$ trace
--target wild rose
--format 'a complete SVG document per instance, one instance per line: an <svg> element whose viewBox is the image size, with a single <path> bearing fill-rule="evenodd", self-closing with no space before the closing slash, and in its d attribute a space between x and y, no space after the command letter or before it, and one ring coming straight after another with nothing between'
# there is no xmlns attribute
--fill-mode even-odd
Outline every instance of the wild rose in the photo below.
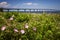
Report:
<svg viewBox="0 0 60 40"><path fill-rule="evenodd" d="M13 20L13 16L12 18L11 16L9 20Z"/></svg>
<svg viewBox="0 0 60 40"><path fill-rule="evenodd" d="M1 30L4 31L6 28L6 26L2 26Z"/></svg>
<svg viewBox="0 0 60 40"><path fill-rule="evenodd" d="M36 31L36 27L33 27L33 30Z"/></svg>
<svg viewBox="0 0 60 40"><path fill-rule="evenodd" d="M25 28L29 29L27 28L29 27L27 23L25 24Z"/></svg>
<svg viewBox="0 0 60 40"><path fill-rule="evenodd" d="M24 30L20 30L21 34L24 34L26 32Z"/></svg>
<svg viewBox="0 0 60 40"><path fill-rule="evenodd" d="M16 29L14 29L14 32L18 32L18 30Z"/></svg>
<svg viewBox="0 0 60 40"><path fill-rule="evenodd" d="M13 20L14 19L14 15L12 15L12 18L11 16L9 20Z"/></svg>

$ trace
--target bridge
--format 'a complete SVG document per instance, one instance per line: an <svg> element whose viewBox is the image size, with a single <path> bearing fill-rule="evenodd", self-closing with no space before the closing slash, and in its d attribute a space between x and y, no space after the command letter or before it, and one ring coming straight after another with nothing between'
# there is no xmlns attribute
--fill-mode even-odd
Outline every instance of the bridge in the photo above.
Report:
<svg viewBox="0 0 60 40"><path fill-rule="evenodd" d="M8 11L7 12L13 11L24 12L38 12L49 11L58 11L54 9L34 9L22 8L0 8L0 12Z"/></svg>

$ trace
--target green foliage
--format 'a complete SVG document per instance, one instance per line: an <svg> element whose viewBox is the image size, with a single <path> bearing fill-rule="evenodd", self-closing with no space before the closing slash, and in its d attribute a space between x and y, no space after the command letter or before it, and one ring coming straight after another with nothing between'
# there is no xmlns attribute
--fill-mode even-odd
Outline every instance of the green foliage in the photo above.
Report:
<svg viewBox="0 0 60 40"><path fill-rule="evenodd" d="M34 14L33 12L31 15L30 13L18 13L18 12L0 12L0 40L60 40L60 14L46 14L45 12L44 14ZM25 28L26 23L28 25L28 28ZM2 30L2 27L6 27L5 30ZM23 30L24 31L24 34L21 33L21 30ZM14 19L10 20L11 16ZM17 31L14 31L15 28ZM14 15L14 16L13 15ZM12 16L13 16L13 17Z"/></svg>

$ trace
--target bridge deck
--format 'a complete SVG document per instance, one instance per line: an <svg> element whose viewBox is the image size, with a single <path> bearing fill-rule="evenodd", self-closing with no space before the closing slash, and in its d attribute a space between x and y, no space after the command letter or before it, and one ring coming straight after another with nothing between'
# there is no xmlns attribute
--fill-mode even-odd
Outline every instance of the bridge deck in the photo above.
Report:
<svg viewBox="0 0 60 40"><path fill-rule="evenodd" d="M0 8L0 11L3 11L4 10L8 12L10 11L14 11L15 9L15 11L26 12L37 12L48 11L57 11L54 9L33 9L21 8Z"/></svg>

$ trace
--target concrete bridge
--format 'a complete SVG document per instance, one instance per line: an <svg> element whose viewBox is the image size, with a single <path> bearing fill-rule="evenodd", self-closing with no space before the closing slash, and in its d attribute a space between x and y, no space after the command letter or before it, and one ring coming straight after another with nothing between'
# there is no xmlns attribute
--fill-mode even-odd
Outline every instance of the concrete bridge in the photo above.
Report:
<svg viewBox="0 0 60 40"><path fill-rule="evenodd" d="M9 12L10 11L15 11L13 10L20 12L38 12L49 11L57 11L54 9L33 9L21 8L0 8L0 12L4 12L5 11Z"/></svg>

